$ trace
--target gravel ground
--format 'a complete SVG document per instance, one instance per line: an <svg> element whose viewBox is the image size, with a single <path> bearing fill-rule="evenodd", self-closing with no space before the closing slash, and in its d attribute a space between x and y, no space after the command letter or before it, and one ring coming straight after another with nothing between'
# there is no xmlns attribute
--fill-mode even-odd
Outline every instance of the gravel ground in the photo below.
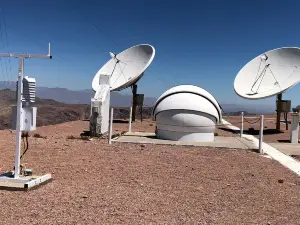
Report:
<svg viewBox="0 0 300 225"><path fill-rule="evenodd" d="M285 123L281 123L281 130L278 132L276 129L276 115L265 115L264 126L264 134L263 138L264 142L270 143L275 142L288 142L290 138L290 129L287 130L286 129ZM250 133L254 136L258 137L259 135L260 123L257 119L253 118L249 119L247 118L246 117L247 121L244 121L244 132L248 132L249 128L254 128L254 133ZM232 116L228 117L224 117L225 120L231 123L235 126L240 128L241 126L241 116ZM232 132L226 129L225 128L226 133L231 133L227 135L232 135ZM260 117L258 116L254 116L258 118ZM289 125L288 129L289 128L290 128L290 123ZM224 136L227 134L223 134ZM283 121L283 116L282 119Z"/></svg>
<svg viewBox="0 0 300 225"><path fill-rule="evenodd" d="M37 189L26 192L13 192L0 190L0 224L131 224L270 224L300 224L300 179L294 174L274 161L260 156L256 153L242 150L232 150L197 147L188 147L157 145L139 145L119 143L108 145L106 140L87 141L79 139L66 139L70 135L78 136L82 131L88 128L88 122L78 121L40 128L35 132L47 137L47 139L30 137L30 148L24 159L29 168L33 168L35 173L52 173L53 181ZM14 136L8 131L0 131L1 150L0 155L0 167L4 170L11 169L13 163L14 145ZM141 123L137 122L133 124L133 131L151 131L154 127L145 122ZM114 124L114 128L120 131L127 129L127 124Z"/></svg>

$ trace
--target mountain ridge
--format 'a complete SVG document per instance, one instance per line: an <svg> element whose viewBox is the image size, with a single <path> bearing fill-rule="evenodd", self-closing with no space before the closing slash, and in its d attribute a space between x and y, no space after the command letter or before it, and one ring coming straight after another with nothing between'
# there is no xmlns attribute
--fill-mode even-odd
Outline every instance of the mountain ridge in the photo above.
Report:
<svg viewBox="0 0 300 225"><path fill-rule="evenodd" d="M36 87L36 96L42 99L50 99L67 104L90 104L90 98L94 96L94 91L91 89L75 90L71 90L67 88L55 87L56 88L46 87ZM275 112L275 105L273 106L261 104L262 105L254 104L248 104L243 105L228 103L220 103L220 104L224 111L224 113L233 113L238 112L245 111L252 114L267 114ZM131 107L132 96L127 94L121 94L117 92L111 92L111 105L115 107ZM15 82L11 81L0 81L0 89L8 88L15 91ZM145 96L144 102L144 106L152 107L156 103L156 98L150 97Z"/></svg>

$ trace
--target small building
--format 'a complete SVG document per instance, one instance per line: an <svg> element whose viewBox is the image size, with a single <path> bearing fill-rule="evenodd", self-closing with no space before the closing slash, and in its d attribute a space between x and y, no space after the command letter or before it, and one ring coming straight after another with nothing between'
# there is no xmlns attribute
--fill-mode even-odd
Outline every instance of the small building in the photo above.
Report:
<svg viewBox="0 0 300 225"><path fill-rule="evenodd" d="M157 100L153 109L152 116L156 123L156 132L157 138L170 140L181 141L206 142L214 141L215 125L221 123L222 119L222 113L219 105L215 98L207 91L199 87L192 85L181 85L172 88L163 93Z"/></svg>

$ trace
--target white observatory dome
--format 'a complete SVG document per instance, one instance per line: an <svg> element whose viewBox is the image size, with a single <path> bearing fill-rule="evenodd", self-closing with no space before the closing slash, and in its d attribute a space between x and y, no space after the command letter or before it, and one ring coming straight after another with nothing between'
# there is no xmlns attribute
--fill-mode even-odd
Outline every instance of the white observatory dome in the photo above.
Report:
<svg viewBox="0 0 300 225"><path fill-rule="evenodd" d="M163 93L157 100L153 109L152 115L154 120L156 121L156 134L158 138L171 140L182 141L209 142L214 140L215 125L220 123L222 119L222 113L219 105L213 96L205 90L199 87L191 85L181 85L172 88Z"/></svg>

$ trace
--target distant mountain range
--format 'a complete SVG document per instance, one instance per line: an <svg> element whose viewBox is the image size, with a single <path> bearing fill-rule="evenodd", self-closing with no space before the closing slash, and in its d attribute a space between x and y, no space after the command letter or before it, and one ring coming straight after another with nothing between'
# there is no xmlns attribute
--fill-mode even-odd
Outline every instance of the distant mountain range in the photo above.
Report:
<svg viewBox="0 0 300 225"><path fill-rule="evenodd" d="M250 114L270 114L275 113L275 103L274 106L269 105L255 104L251 103L253 104L244 105L232 104L220 104L222 108L224 113L222 114L229 114L234 115L231 113L235 112L234 113L246 112Z"/></svg>
<svg viewBox="0 0 300 225"><path fill-rule="evenodd" d="M68 104L90 104L90 100L94 94L93 90L89 89L83 90L72 90L65 88L55 88L41 87L37 87L36 92L36 96L43 99L51 99L60 102ZM230 104L225 104L219 103L223 109L225 113L239 112L244 111L254 114L267 113L275 113L275 103L274 107L267 105L262 105L250 104L246 105ZM111 92L111 105L116 107L129 106L131 105L132 95L127 95L121 94L117 92ZM8 82L0 81L0 89L6 89L10 87L11 90L15 90L15 86L16 86L15 82ZM150 107L154 105L156 98L152 97L145 97L144 102L144 106L148 106Z"/></svg>
<svg viewBox="0 0 300 225"><path fill-rule="evenodd" d="M85 119L89 117L89 113L90 107L86 104L66 104L49 99L43 99L36 97L34 105L38 108L37 119L37 126L41 126L45 125L56 124L71 121ZM15 105L15 99L16 95L15 91L6 89L4 90L0 90L0 130L5 129L10 129L12 124L12 105Z"/></svg>
<svg viewBox="0 0 300 225"><path fill-rule="evenodd" d="M56 88L40 87L36 87L36 96L43 99L51 99L60 102L68 104L90 104L91 97L95 96L94 95L94 91L92 89L80 90L72 90L65 88ZM118 107L125 107L131 105L132 97L131 95L123 95L116 92L111 92L111 105ZM6 89L15 90L16 84L15 82L8 82L0 81L0 89ZM151 106L155 103L156 99L151 97L145 97L144 102L144 106Z"/></svg>

